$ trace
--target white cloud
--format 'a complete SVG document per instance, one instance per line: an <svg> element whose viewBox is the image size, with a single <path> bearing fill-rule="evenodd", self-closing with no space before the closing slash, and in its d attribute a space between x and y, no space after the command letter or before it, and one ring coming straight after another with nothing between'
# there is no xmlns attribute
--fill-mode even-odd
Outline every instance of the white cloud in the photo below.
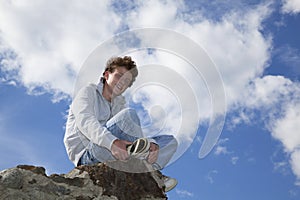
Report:
<svg viewBox="0 0 300 200"><path fill-rule="evenodd" d="M230 140L227 138L223 139L219 139L219 140L215 148L214 155L218 155L216 156L223 155L231 155L230 160L230 162L234 165L236 165L239 159L239 158L240 157L232 155L235 153L233 151L229 151L226 145L225 147L225 144Z"/></svg>
<svg viewBox="0 0 300 200"><path fill-rule="evenodd" d="M230 152L229 152L226 146L223 146L230 140L227 138L223 139L219 139L219 140L215 148L214 154L216 155L220 155L222 154L226 155L232 153Z"/></svg>
<svg viewBox="0 0 300 200"><path fill-rule="evenodd" d="M0 36L1 46L4 45L9 48L16 54L16 58L7 57L2 60L1 67L5 67L6 71L11 70L18 70L17 76L9 77L13 79L17 78L20 83L27 87L31 91L35 92L35 88L44 87L41 89L59 95L61 91L67 94L71 94L73 90L73 85L77 73L88 54L101 42L112 35L119 25L120 18L109 9L109 1L94 2L94 1L83 2L78 0L71 3L56 0L52 1L36 1L29 4L22 1L12 0L14 1L0 1ZM1 55L6 54L1 47Z"/></svg>
<svg viewBox="0 0 300 200"><path fill-rule="evenodd" d="M298 102L290 102L286 107L284 113L284 115L280 118L274 121L272 125L272 129L271 129L273 137L281 141L287 154L291 157L289 161L293 172L296 176L297 180L296 184L298 184L300 180L300 150L299 152L300 146L300 136L299 132L300 126L299 122L300 120L300 103Z"/></svg>
<svg viewBox="0 0 300 200"><path fill-rule="evenodd" d="M298 150L300 149L296 150L293 152L292 152L290 161L292 168L292 169L294 173L297 177L298 178L298 182L300 182L300 150Z"/></svg>
<svg viewBox="0 0 300 200"><path fill-rule="evenodd" d="M284 13L289 13L298 14L300 11L300 1L298 0L283 0L283 4L282 9Z"/></svg>
<svg viewBox="0 0 300 200"><path fill-rule="evenodd" d="M278 119L273 125L272 132L273 137L274 137L282 142L287 152L292 152L298 148L300 148L300 136L299 132L300 126L299 122L300 120L300 103L294 103L296 104L290 103L292 104L288 105L284 114L283 118Z"/></svg>
<svg viewBox="0 0 300 200"><path fill-rule="evenodd" d="M229 154L229 153L227 149L227 147L221 146L217 146L214 153L215 155L226 154L224 155L228 154Z"/></svg>
<svg viewBox="0 0 300 200"><path fill-rule="evenodd" d="M240 100L240 95L248 83L253 79L261 74L266 66L269 55L270 42L269 38L265 38L260 32L260 25L263 20L270 12L267 6L261 6L256 9L247 11L243 14L239 13L233 13L223 17L222 21L213 23L213 22L206 20L186 28L187 34L197 41L203 46L216 64L220 72L225 85L225 89L227 96L227 104L229 106Z"/></svg>
<svg viewBox="0 0 300 200"><path fill-rule="evenodd" d="M193 17L194 13L188 14L186 12L184 18L178 14L180 11L179 7L182 3L179 1L165 1L163 2L156 0L142 2L139 6L139 9L134 10L128 17L130 28L147 27L162 27L177 31L184 34L200 44L208 53L219 69L225 85L226 93L231 95L227 96L228 105L232 104L239 99L240 93L248 83L252 79L262 74L269 58L269 49L271 45L270 39L263 36L260 31L262 22L270 12L268 5L261 5L254 9L244 10L240 13L230 13L223 17L222 21L214 22L206 18L201 18L191 24L185 20L186 18ZM153 18L152 9L157 10ZM157 11L163 11L158 14ZM155 4L155 8L151 6ZM176 12L173 8L177 8Z"/></svg>
<svg viewBox="0 0 300 200"><path fill-rule="evenodd" d="M241 95L251 80L261 76L265 68L270 57L271 42L271 38L264 36L261 32L261 25L264 19L270 14L271 10L268 4L264 4L237 12L233 12L228 13L218 21L213 21L204 17L195 18L193 13L188 13L188 5L182 5L183 1L164 1L152 0L150 1L140 1L137 8L127 12L125 18L130 28L153 27L162 27L177 31L189 37L203 47L216 65L223 80L227 99L218 100L217 104L226 101L228 108L243 100ZM209 79L211 77L205 77L201 80L195 76L186 63L179 62L174 58L177 54L168 56L156 50L154 53L158 62L166 66L170 66L175 71L183 75L195 89L195 93L198 99L203 100L199 106L201 114L201 122L206 122L212 115L212 103L209 91L198 89L205 88L205 78ZM180 133L181 141L192 138L194 133L187 130ZM192 24L186 19L194 16ZM157 35L156 40L162 41L161 35ZM198 124L198 118L189 117L193 120ZM141 43L149 38L144 38L140 37ZM182 10L187 11L182 15ZM185 89L180 93L185 94ZM173 121L177 122L178 116ZM176 44L182 42L176 40ZM184 104L189 102L180 102ZM199 11L198 15L202 15ZM152 89L149 93L153 93Z"/></svg>
<svg viewBox="0 0 300 200"><path fill-rule="evenodd" d="M213 184L215 181L215 175L219 173L217 170L213 170L209 171L209 172L206 177L206 179L211 183L209 184Z"/></svg>
<svg viewBox="0 0 300 200"><path fill-rule="evenodd" d="M300 127L299 123L300 119L300 88L299 83L294 82L282 76L266 76L254 79L244 92L242 96L243 99L247 99L247 101L239 101L239 107L243 110L241 117L237 117L240 124L245 119L247 123L250 121L255 121L258 115L253 113L258 110L260 113L260 117L273 137L282 143L285 151L290 158L290 165L298 180L300 179L299 170L300 166L298 149L300 148L300 134L298 134ZM275 169L285 173L285 168L287 164L284 160L280 162L275 162L274 165ZM243 117L245 112L249 114L247 118Z"/></svg>
<svg viewBox="0 0 300 200"><path fill-rule="evenodd" d="M127 16L130 23L129 24L131 28L136 27L155 27L174 28L175 24L177 23L176 20L176 16L179 8L185 5L179 0L172 1L170 0L163 1L155 0L151 0L147 1L138 1L138 9L134 10L131 12L129 12Z"/></svg>
<svg viewBox="0 0 300 200"><path fill-rule="evenodd" d="M179 73L177 70L181 66L191 67L174 55L170 55L164 52L158 52L153 55L147 55L142 52L138 52L132 55L137 59L137 63L143 63L144 66L140 66L140 74L132 90L136 92L133 93L133 100L136 102L142 102L144 108L150 112L155 108L160 107L164 113L168 115L158 115L156 119L152 116L153 121L157 121L161 123L156 124L163 128L161 133L171 133L177 136L182 141L184 140L190 142L194 139L195 133L195 128L199 122L199 118L206 119L209 117L211 110L211 106L207 106L202 109L199 109L196 101L196 96L200 93L195 93L194 89L198 86L198 91L208 94L207 96L201 100L209 105L210 101L208 93L202 80L194 82L187 78L188 74ZM190 85L196 83L199 84L192 86ZM146 132L154 131L150 129ZM180 68L184 70L188 68Z"/></svg>
<svg viewBox="0 0 300 200"><path fill-rule="evenodd" d="M240 94L240 100L236 104L236 111L238 112L237 116L233 117L231 122L233 127L237 124L242 123L250 123L257 118L257 113L254 112L258 110L261 114L260 117L265 124L266 124L268 129L272 130L273 123L281 116L286 106L292 101L300 98L300 93L299 84L291 81L291 80L282 76L274 76L266 75L268 76L258 77L252 80L246 88Z"/></svg>
<svg viewBox="0 0 300 200"><path fill-rule="evenodd" d="M231 158L231 163L234 165L236 165L238 160L239 160L239 157L235 156Z"/></svg>
<svg viewBox="0 0 300 200"><path fill-rule="evenodd" d="M274 164L274 170L277 171L278 171L283 174L287 174L288 163L284 161L280 161L282 162L276 162L272 163Z"/></svg>
<svg viewBox="0 0 300 200"><path fill-rule="evenodd" d="M176 189L176 194L182 197L193 197L194 195L194 194L186 190L184 190Z"/></svg>
<svg viewBox="0 0 300 200"><path fill-rule="evenodd" d="M279 103L288 101L291 99L294 92L297 92L297 85L290 80L282 76L265 76L263 77L254 79L250 85L249 83L248 90L243 94L246 94L242 97L248 100L243 102L246 107L253 109L272 108Z"/></svg>

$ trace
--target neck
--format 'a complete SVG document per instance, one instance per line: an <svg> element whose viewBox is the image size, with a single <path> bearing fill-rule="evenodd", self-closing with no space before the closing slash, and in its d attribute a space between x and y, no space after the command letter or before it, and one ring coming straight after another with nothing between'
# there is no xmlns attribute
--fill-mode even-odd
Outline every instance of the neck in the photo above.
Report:
<svg viewBox="0 0 300 200"><path fill-rule="evenodd" d="M112 98L113 100L113 95L112 90L106 85L108 84L104 84L103 87L102 94L105 99L110 102L111 102Z"/></svg>

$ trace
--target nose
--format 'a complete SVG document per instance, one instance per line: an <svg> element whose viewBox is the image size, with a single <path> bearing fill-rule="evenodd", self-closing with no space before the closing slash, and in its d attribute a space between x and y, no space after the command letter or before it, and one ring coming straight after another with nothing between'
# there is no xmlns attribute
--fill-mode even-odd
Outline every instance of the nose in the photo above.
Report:
<svg viewBox="0 0 300 200"><path fill-rule="evenodd" d="M122 87L127 86L128 86L130 82L129 79L121 79L119 82L119 83Z"/></svg>

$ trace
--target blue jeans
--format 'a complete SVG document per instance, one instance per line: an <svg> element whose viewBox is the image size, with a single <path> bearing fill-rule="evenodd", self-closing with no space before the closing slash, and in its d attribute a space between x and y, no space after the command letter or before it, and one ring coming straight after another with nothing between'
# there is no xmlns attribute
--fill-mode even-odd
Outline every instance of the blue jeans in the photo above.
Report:
<svg viewBox="0 0 300 200"><path fill-rule="evenodd" d="M118 113L113 117L106 123L106 127L113 135L119 139L128 141L132 142L139 138L144 137L140 124L139 117L134 109L126 108ZM161 169L166 166L176 151L178 145L176 139L171 135L162 135L149 138L155 140L155 143L159 145L159 152L157 161L153 164L156 169ZM89 165L101 162L116 160L109 150L106 148L90 142L86 148L86 150L80 159L78 165Z"/></svg>

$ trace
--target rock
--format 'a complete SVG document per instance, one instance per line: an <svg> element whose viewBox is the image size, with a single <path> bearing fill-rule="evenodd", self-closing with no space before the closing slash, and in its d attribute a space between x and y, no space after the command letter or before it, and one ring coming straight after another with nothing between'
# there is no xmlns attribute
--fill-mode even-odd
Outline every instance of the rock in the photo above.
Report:
<svg viewBox="0 0 300 200"><path fill-rule="evenodd" d="M0 184L4 186L9 188L16 189L21 189L23 184L22 175L22 173L18 170L14 168L15 169L10 169L5 172L7 173L1 174Z"/></svg>
<svg viewBox="0 0 300 200"><path fill-rule="evenodd" d="M17 167L5 170L0 172L0 199L11 200L28 200L32 199L51 200L117 200L163 200L167 199L161 180L162 174L157 171L147 171L141 161L132 160L127 162L114 161L106 164L102 163L89 166L80 166L73 169L67 174L54 174L47 176L45 172L45 168L27 165L18 165ZM142 172L140 173L128 172L126 166L132 169L132 165L136 162ZM120 168L115 167L125 167L124 170L120 170Z"/></svg>

